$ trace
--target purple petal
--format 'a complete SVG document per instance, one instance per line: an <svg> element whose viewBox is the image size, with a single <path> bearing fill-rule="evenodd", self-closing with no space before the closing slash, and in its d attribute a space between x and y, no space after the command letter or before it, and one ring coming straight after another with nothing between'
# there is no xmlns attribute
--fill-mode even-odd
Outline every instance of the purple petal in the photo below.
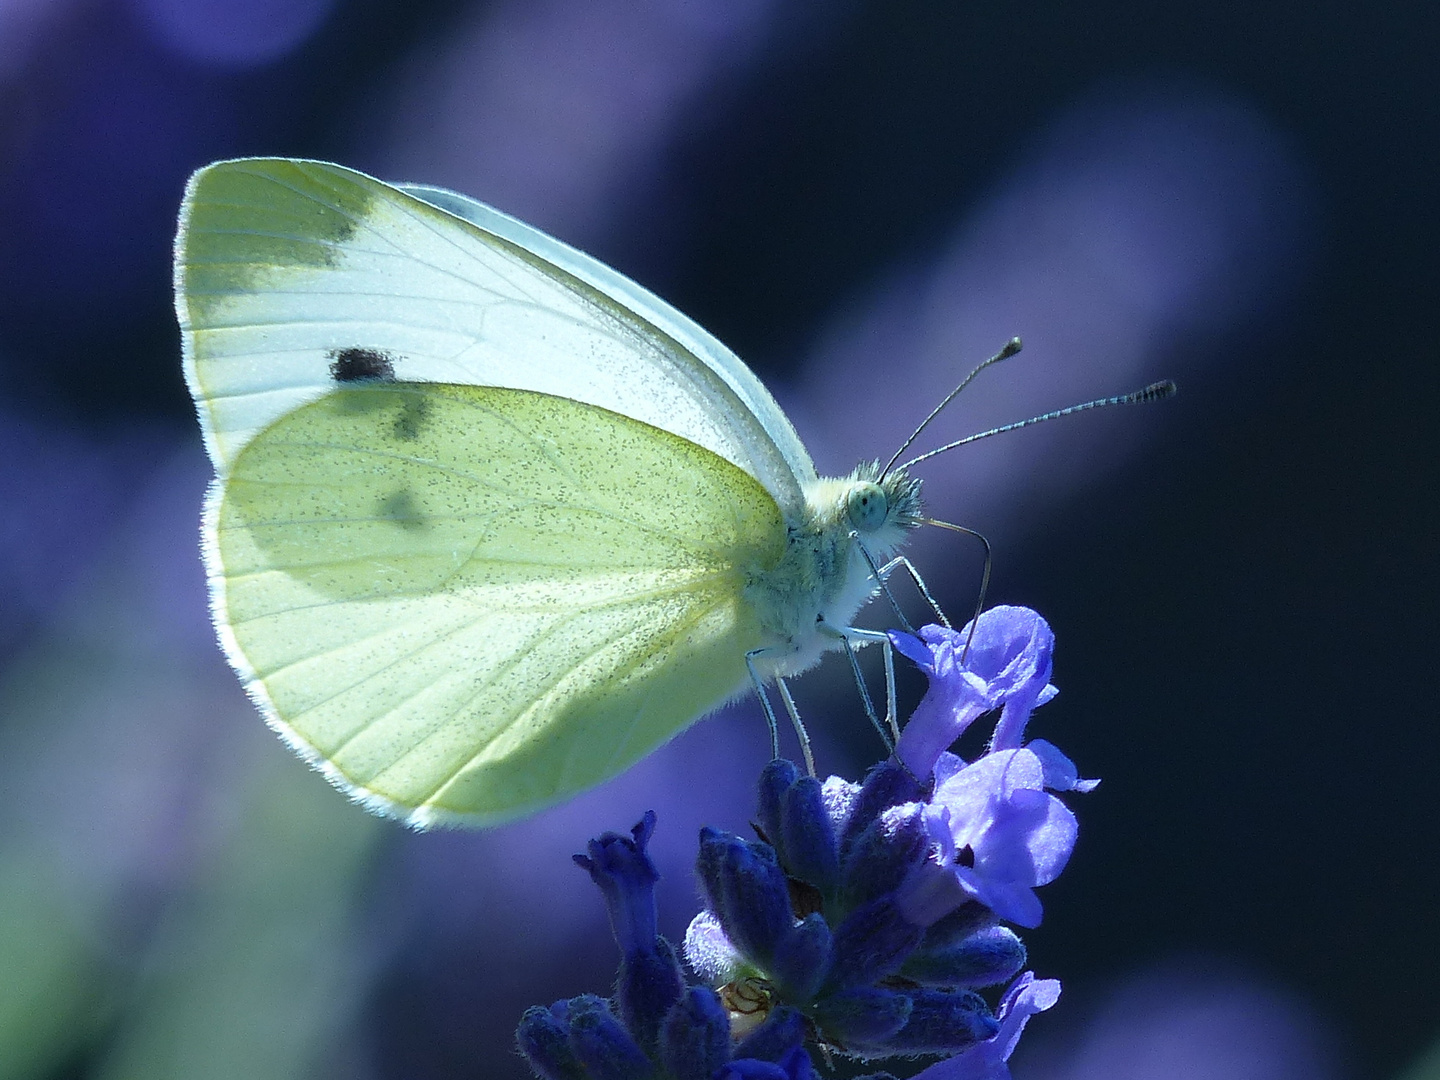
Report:
<svg viewBox="0 0 1440 1080"><path fill-rule="evenodd" d="M1030 1017L1052 1007L1061 995L1059 980L1036 980L1032 972L1025 972L1016 979L1002 999L997 1015L1000 1021L1000 1029L991 1038L922 1071L913 1080L1010 1080L1011 1076L1007 1063Z"/></svg>
<svg viewBox="0 0 1440 1080"><path fill-rule="evenodd" d="M957 867L953 872L957 881L966 892L986 905L1001 919L1028 929L1039 926L1043 917L1043 907L1031 888L1023 883L990 879L967 868Z"/></svg>
<svg viewBox="0 0 1440 1080"><path fill-rule="evenodd" d="M1054 745L1045 740L1035 740L1027 744L1025 748L1033 753L1040 759L1044 772L1044 786L1048 789L1058 791L1074 790L1084 793L1094 790L1101 781L1097 779L1079 779L1077 770L1073 762Z"/></svg>
<svg viewBox="0 0 1440 1080"><path fill-rule="evenodd" d="M1030 889L1053 880L1063 869L1074 846L1078 827L1074 815L1059 800L1045 792L1046 769L1041 757L1027 748L989 753L938 785L925 814L933 840L942 828L948 828L950 846L957 855L942 863L966 892L991 908L1001 918L1029 928L1039 924L1042 909Z"/></svg>
<svg viewBox="0 0 1440 1080"><path fill-rule="evenodd" d="M947 781L967 765L966 761L957 755L948 751L940 754L933 768L933 775L935 786L939 786Z"/></svg>
<svg viewBox="0 0 1440 1080"><path fill-rule="evenodd" d="M957 671L949 678L932 677L929 688L909 719L897 744L896 755L916 777L928 776L942 753L959 738L974 720L994 707L995 703L983 681L962 671Z"/></svg>
<svg viewBox="0 0 1440 1080"><path fill-rule="evenodd" d="M894 646L911 659L930 677L927 692L907 724L897 747L897 756L915 775L926 775L942 753L983 713L1000 705L1005 705L991 745L998 749L1019 748L1031 711L1057 693L1048 682L1052 667L1053 633L1043 619L1029 608L1001 606L982 613L974 623L958 630L933 625L922 627L917 637L892 633Z"/></svg>

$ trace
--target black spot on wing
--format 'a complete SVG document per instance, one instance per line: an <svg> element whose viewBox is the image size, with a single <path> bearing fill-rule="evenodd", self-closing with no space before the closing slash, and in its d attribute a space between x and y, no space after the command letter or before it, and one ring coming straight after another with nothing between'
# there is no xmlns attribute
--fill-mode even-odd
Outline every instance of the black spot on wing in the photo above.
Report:
<svg viewBox="0 0 1440 1080"><path fill-rule="evenodd" d="M372 380L394 381L395 375L393 359L386 353L375 349L353 347L330 351L331 362L329 369L331 376L336 382L343 383Z"/></svg>
<svg viewBox="0 0 1440 1080"><path fill-rule="evenodd" d="M412 492L407 489L399 489L381 499L379 510L380 516L390 519L403 528L412 530L426 527L425 517L416 503Z"/></svg>
<svg viewBox="0 0 1440 1080"><path fill-rule="evenodd" d="M412 441L418 438L421 428L429 413L430 409L428 400L417 394L405 395L394 425L394 434L399 440Z"/></svg>

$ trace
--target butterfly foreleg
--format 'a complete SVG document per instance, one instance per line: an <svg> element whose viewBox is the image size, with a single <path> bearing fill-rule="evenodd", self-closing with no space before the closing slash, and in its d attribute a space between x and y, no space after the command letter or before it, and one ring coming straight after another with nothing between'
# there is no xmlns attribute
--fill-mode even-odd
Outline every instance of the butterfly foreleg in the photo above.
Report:
<svg viewBox="0 0 1440 1080"><path fill-rule="evenodd" d="M779 759L780 753L777 720L762 679L755 665L755 659L773 654L773 649L762 648L748 652L744 658L755 690L765 713L771 737L772 759ZM777 673L775 680L784 705L797 735L808 773L813 778L816 774L810 738L799 715L798 709L785 681Z"/></svg>
<svg viewBox="0 0 1440 1080"><path fill-rule="evenodd" d="M904 614L888 585L888 573L899 562L904 562L908 566L908 561L902 558L893 560L883 568L878 566L874 558L859 536L858 532L851 532L850 537L861 554L879 591L885 596L900 622L902 628L907 632L913 632L913 628Z"/></svg>
<svg viewBox="0 0 1440 1080"><path fill-rule="evenodd" d="M890 738L898 741L899 737L894 656L894 648L887 633L849 628L846 635L856 638L861 645L878 643L882 646L886 691L886 708L884 728L881 732L883 739L887 730ZM893 744L887 739L887 747L893 750ZM858 673L858 666L851 669Z"/></svg>
<svg viewBox="0 0 1440 1080"><path fill-rule="evenodd" d="M940 606L928 588L923 578L910 560L903 556L896 556L879 569L879 573L886 581L895 568L903 568L908 574L925 601L941 624L947 627L951 625Z"/></svg>

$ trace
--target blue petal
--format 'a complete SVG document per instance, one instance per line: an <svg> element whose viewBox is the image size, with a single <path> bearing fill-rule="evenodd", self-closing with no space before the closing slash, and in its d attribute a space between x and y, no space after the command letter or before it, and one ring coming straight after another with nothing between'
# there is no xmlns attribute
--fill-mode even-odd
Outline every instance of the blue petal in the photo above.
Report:
<svg viewBox="0 0 1440 1080"><path fill-rule="evenodd" d="M955 946L978 931L995 924L995 915L976 901L969 901L928 926L922 949L942 950Z"/></svg>
<svg viewBox="0 0 1440 1080"><path fill-rule="evenodd" d="M664 937L656 937L653 949L647 952L634 952L622 959L618 981L617 1000L621 1019L643 1050L650 1055L658 1049L661 1023L685 990L684 978L672 946Z"/></svg>
<svg viewBox="0 0 1440 1080"><path fill-rule="evenodd" d="M1044 784L1046 788L1058 791L1074 790L1084 794L1095 789L1101 781L1097 779L1081 779L1073 762L1054 745L1045 740L1033 740L1025 746L1040 759L1044 773Z"/></svg>
<svg viewBox="0 0 1440 1080"><path fill-rule="evenodd" d="M952 987L975 988L992 986L1009 981L1024 967L1027 951L1020 939L1008 928L993 926L980 930L965 938L942 945L932 945L928 934L925 942L905 960L899 974L923 984Z"/></svg>
<svg viewBox="0 0 1440 1080"><path fill-rule="evenodd" d="M805 1050L798 1048L779 1063L766 1062L751 1058L737 1059L716 1075L715 1080L819 1080L809 1057Z"/></svg>
<svg viewBox="0 0 1440 1080"><path fill-rule="evenodd" d="M570 1043L576 1058L584 1067L590 1080L651 1080L656 1074L654 1065L634 1042L621 1024L610 1011L607 1002L591 995L570 1000Z"/></svg>
<svg viewBox="0 0 1440 1080"><path fill-rule="evenodd" d="M857 907L899 888L911 867L925 857L929 847L929 835L918 804L906 804L909 809L894 807L878 816L851 843L843 866L840 902L846 909Z"/></svg>
<svg viewBox="0 0 1440 1080"><path fill-rule="evenodd" d="M707 987L690 987L667 1015L661 1029L659 1058L672 1080L709 1080L730 1058L730 1029L728 1016L717 995Z"/></svg>
<svg viewBox="0 0 1440 1080"><path fill-rule="evenodd" d="M555 1015L553 1011L540 1006L533 1006L524 1013L517 1030L518 1048L531 1066L544 1080L585 1080L585 1071L570 1045L568 1025Z"/></svg>
<svg viewBox="0 0 1440 1080"><path fill-rule="evenodd" d="M715 1076L714 1080L789 1080L785 1069L779 1064L747 1058L731 1061Z"/></svg>
<svg viewBox="0 0 1440 1080"><path fill-rule="evenodd" d="M1053 1006L1060 994L1060 983L1055 980L1035 980L1032 972L1026 972L1018 978L1003 997L998 1010L999 1029L989 1038L922 1071L913 1080L1009 1080L1011 1075L1007 1063L1030 1017Z"/></svg>
<svg viewBox="0 0 1440 1080"><path fill-rule="evenodd" d="M779 845L782 841L781 818L781 806L786 793L799 776L799 769L790 761L778 758L769 762L764 768L759 782L757 823L765 840L773 845Z"/></svg>
<svg viewBox="0 0 1440 1080"><path fill-rule="evenodd" d="M819 1080L808 1053L802 1048L797 1048L780 1063L786 1074L788 1080Z"/></svg>
<svg viewBox="0 0 1440 1080"><path fill-rule="evenodd" d="M771 1062L782 1062L803 1045L807 1032L806 1021L797 1009L787 1006L780 1006L773 1009L763 1024L738 1044L734 1049L734 1056L736 1060L748 1058Z"/></svg>
<svg viewBox="0 0 1440 1080"><path fill-rule="evenodd" d="M871 983L898 970L908 955L923 939L924 929L907 922L901 915L893 897L887 895L857 909L836 929L833 950L834 959L825 990L830 993Z"/></svg>
<svg viewBox="0 0 1440 1080"><path fill-rule="evenodd" d="M919 638L907 633L891 630L889 636L895 649L926 673L933 672L933 657L931 647Z"/></svg>
<svg viewBox="0 0 1440 1080"><path fill-rule="evenodd" d="M886 1040L886 1047L896 1054L954 1054L994 1035L1001 1027L983 999L971 991L927 988L910 992L912 1007L907 1024Z"/></svg>
<svg viewBox="0 0 1440 1080"><path fill-rule="evenodd" d="M769 974L779 988L783 998L798 1005L807 1005L820 989L830 971L832 956L832 935L829 927L822 915L815 913L803 920L783 936L776 950Z"/></svg>
<svg viewBox="0 0 1440 1080"><path fill-rule="evenodd" d="M816 1004L812 1012L814 1020L827 1040L850 1051L868 1051L883 1050L891 1036L905 1027L913 1009L909 994L871 986L865 986L828 996Z"/></svg>
<svg viewBox="0 0 1440 1080"><path fill-rule="evenodd" d="M790 876L814 886L827 898L833 891L839 876L839 860L836 841L824 803L820 782L814 778L806 776L796 780L784 794L781 804L781 826L779 850L782 854L782 863Z"/></svg>
<svg viewBox="0 0 1440 1080"><path fill-rule="evenodd" d="M876 765L868 772L852 805L839 846L842 863L848 856L849 849L857 837L867 829L877 816L890 807L919 800L923 794L914 776L897 762L891 760Z"/></svg>
<svg viewBox="0 0 1440 1080"><path fill-rule="evenodd" d="M790 906L788 885L770 845L745 841L731 834L706 827L701 830L697 870L708 896L710 907L720 921L728 938L740 952L764 970L769 969L775 948L794 923Z"/></svg>
<svg viewBox="0 0 1440 1080"><path fill-rule="evenodd" d="M575 862L587 871L604 896L616 939L625 955L635 951L649 952L653 949L657 933L654 887L660 876L645 850L657 816L650 810L633 829L631 838L610 831L588 844L588 855L574 855Z"/></svg>

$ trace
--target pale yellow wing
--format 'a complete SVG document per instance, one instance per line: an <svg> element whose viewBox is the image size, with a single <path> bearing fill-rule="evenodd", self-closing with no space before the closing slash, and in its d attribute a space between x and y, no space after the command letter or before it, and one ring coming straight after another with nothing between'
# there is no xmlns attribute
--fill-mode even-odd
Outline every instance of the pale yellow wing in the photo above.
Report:
<svg viewBox="0 0 1440 1080"><path fill-rule="evenodd" d="M756 616L745 600L745 583L776 565L785 546L786 527L774 498L747 472L693 442L606 409L532 391L444 384L379 381L347 384L282 416L250 439L212 495L206 514L207 557L221 639L271 724L341 787L372 807L422 826L446 820L484 825L534 811L614 775L745 686L744 654L763 643Z"/></svg>

